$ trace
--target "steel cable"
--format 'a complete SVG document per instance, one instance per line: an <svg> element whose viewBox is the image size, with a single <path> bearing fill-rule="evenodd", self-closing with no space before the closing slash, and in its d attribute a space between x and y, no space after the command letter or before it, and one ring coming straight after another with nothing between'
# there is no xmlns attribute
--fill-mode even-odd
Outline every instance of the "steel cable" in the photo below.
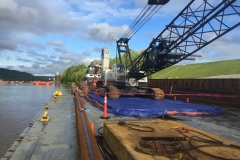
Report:
<svg viewBox="0 0 240 160"><path fill-rule="evenodd" d="M125 37L126 37L127 33L130 32L131 27L133 26L135 22L145 9L146 9L147 5L144 7L144 8L133 22L127 30L123 35L122 38Z"/></svg>
<svg viewBox="0 0 240 160"><path fill-rule="evenodd" d="M104 159L105 160L109 160L107 159L113 160L117 160L117 158L109 148L106 143L103 136L96 136L97 143ZM102 127L100 128L97 130L102 129Z"/></svg>
<svg viewBox="0 0 240 160"><path fill-rule="evenodd" d="M140 29L149 21L152 16L156 14L158 10L160 10L162 6L155 6L153 10L152 8L152 10L148 16L144 18L144 19L133 31L131 35L128 35L130 36L126 38L131 39L139 30Z"/></svg>
<svg viewBox="0 0 240 160"><path fill-rule="evenodd" d="M203 136L208 138L208 139L197 136L192 136L190 137L185 134L184 135L181 131L180 133L184 136L188 138L189 138L189 143L191 146L192 147L183 151L185 152L189 152L191 150L196 150L206 155L216 158L226 160L237 160L233 158L230 158L222 157L212 154L211 154L202 150L200 150L200 148L207 147L223 147L232 148L240 150L240 146L239 146L232 144L228 144L218 140L203 133L193 130L189 130L189 131L197 133ZM195 146L193 143L193 141L197 141L206 144Z"/></svg>
<svg viewBox="0 0 240 160"><path fill-rule="evenodd" d="M139 131L146 132L153 132L156 130L154 128L147 126L133 124L127 123L124 121L119 121L118 125L122 126L126 126L127 128Z"/></svg>
<svg viewBox="0 0 240 160"><path fill-rule="evenodd" d="M122 38L126 38L131 39L139 30L141 28L149 21L151 17L157 13L157 11L163 6L155 5L153 8L153 5L146 5L137 17L130 26L127 30L123 35Z"/></svg>
<svg viewBox="0 0 240 160"><path fill-rule="evenodd" d="M146 11L143 12L143 13L137 21L136 19L136 21L130 29L129 27L129 31L128 34L125 35L126 38L127 36L128 38L129 34L131 34L132 30L136 29L134 28L139 24L137 23L141 23L143 18L144 18L147 13L148 16L147 11L148 13L150 9L151 11L152 6L148 6L146 10Z"/></svg>

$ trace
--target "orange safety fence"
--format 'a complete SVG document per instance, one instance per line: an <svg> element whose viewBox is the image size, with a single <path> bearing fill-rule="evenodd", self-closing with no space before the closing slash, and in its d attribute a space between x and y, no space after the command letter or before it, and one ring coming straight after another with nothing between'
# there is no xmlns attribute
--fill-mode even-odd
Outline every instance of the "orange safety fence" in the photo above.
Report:
<svg viewBox="0 0 240 160"><path fill-rule="evenodd" d="M200 114L210 115L213 113L211 112L188 112L174 111L167 111L166 110L167 114L172 115L180 114L193 115L202 115Z"/></svg>

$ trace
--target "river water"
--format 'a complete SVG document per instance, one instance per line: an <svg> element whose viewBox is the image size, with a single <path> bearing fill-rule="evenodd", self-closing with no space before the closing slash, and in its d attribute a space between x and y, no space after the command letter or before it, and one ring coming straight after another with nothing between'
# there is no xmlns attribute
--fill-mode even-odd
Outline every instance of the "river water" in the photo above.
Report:
<svg viewBox="0 0 240 160"><path fill-rule="evenodd" d="M0 158L3 157L6 152L17 138L33 119L39 111L41 109L42 109L52 96L54 91L58 89L62 91L63 95L71 94L71 84L66 85L66 84L57 85L53 84L52 86L35 86L31 83L27 84L19 84L21 85L14 84L4 85L0 85Z"/></svg>

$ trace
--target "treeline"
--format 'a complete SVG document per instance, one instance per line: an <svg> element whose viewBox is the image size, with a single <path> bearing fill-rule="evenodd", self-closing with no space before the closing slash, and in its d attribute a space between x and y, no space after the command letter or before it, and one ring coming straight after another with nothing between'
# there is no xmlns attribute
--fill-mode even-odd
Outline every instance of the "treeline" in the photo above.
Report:
<svg viewBox="0 0 240 160"><path fill-rule="evenodd" d="M128 58L126 54L122 54L124 55L121 55L122 64L124 64L126 66L130 65L130 61L126 58ZM112 66L114 64L120 64L120 62L119 58L110 58L109 61L109 65ZM138 57L139 53L130 49L130 52L132 60L136 59ZM90 63L90 65L99 64L103 63L102 62L102 61L100 58L99 60L95 60ZM144 51L139 52L141 53Z"/></svg>
<svg viewBox="0 0 240 160"><path fill-rule="evenodd" d="M84 79L87 68L88 67L84 64L80 64L77 66L72 66L66 69L60 76L61 83L73 82L78 81L82 81Z"/></svg>
<svg viewBox="0 0 240 160"><path fill-rule="evenodd" d="M60 75L61 83L73 82L78 81L80 82L84 79L87 68L88 67L84 64L81 64L77 66L72 66L68 68ZM130 65L130 61L127 59L127 55L126 54L122 54L121 57L122 63L126 66ZM110 66L114 64L120 64L120 62L119 58L110 58L109 60L109 64ZM138 57L139 53L135 51L131 50L130 49L130 53L133 61L136 57ZM99 57L99 60L95 60L90 63L90 65L99 64L103 63L102 62L102 61ZM140 54L142 52L141 50Z"/></svg>
<svg viewBox="0 0 240 160"><path fill-rule="evenodd" d="M35 80L36 80L46 81L53 80L54 77L55 79L55 76L35 76Z"/></svg>
<svg viewBox="0 0 240 160"><path fill-rule="evenodd" d="M35 76L31 74L26 72L22 72L14 70L4 69L5 68L0 68L0 79L2 79L6 81L18 81L33 80L35 79Z"/></svg>
<svg viewBox="0 0 240 160"><path fill-rule="evenodd" d="M51 81L54 77L44 76L35 76L31 74L26 72L22 72L14 70L4 69L5 68L0 68L0 79L4 80L5 81L31 81L40 80L44 80L48 81L50 77Z"/></svg>

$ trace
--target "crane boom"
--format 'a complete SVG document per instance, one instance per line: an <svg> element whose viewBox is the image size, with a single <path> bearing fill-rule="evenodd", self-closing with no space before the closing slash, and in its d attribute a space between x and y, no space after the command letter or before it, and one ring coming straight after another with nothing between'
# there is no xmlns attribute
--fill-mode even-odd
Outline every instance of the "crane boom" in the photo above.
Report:
<svg viewBox="0 0 240 160"><path fill-rule="evenodd" d="M185 8L174 18L170 24L166 25L165 29L155 38L152 41L147 49L142 53L134 60L132 61L128 44L129 39L125 38L121 38L117 41L117 45L119 56L119 58L121 53L126 53L132 63L126 67L129 69L127 78L136 78L137 80L142 78L153 74L157 72L189 58L189 57L194 56L193 54L214 41L232 30L240 25L240 6L238 0L223 0L217 4L212 1L203 0L203 3L199 7L195 8L194 1L196 0L191 0ZM146 74L138 74L142 72L142 70Z"/></svg>
<svg viewBox="0 0 240 160"><path fill-rule="evenodd" d="M202 4L196 8L196 7L200 0L195 4L196 0L191 0L188 4L165 28L157 37L153 39L148 48L136 58L134 60L131 58L130 49L128 43L131 38L156 12L156 11L169 2L169 0L149 0L148 3L161 6L146 6L140 14L133 24L117 42L117 46L120 64L114 64L111 69L102 70L102 76L96 84L97 88L99 88L99 93L110 93L112 99L118 99L119 95L118 93L126 93L137 94L141 93L145 95L154 95L155 99L164 99L164 92L159 88L151 88L147 87L147 77L146 77L175 64L183 60L187 60L193 56L193 54L240 25L240 2L236 0L222 0L220 3L213 0L202 0ZM109 56L109 49L103 49L102 55L103 65ZM130 64L124 66L123 61L121 61L121 53L126 58L125 62L130 61Z"/></svg>

